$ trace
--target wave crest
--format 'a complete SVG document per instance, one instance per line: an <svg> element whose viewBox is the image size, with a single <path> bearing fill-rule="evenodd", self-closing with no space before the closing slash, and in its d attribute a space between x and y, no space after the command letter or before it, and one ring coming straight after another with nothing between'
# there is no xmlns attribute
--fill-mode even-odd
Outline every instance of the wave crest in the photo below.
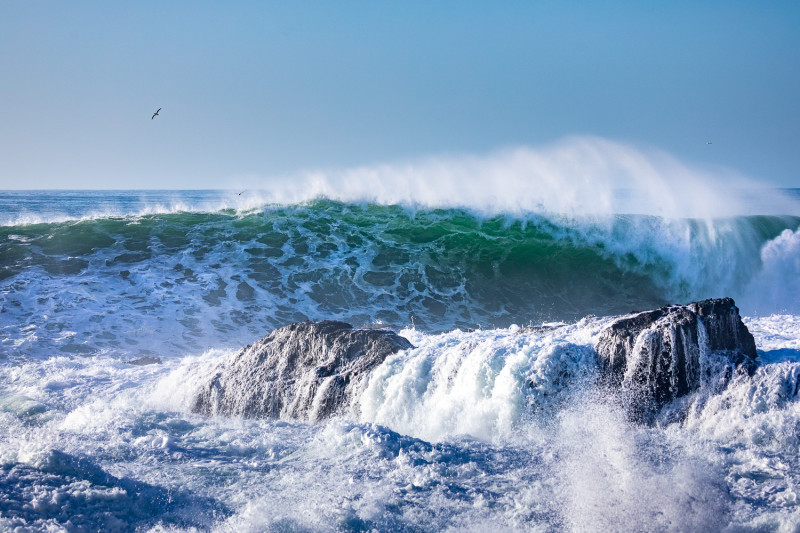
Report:
<svg viewBox="0 0 800 533"><path fill-rule="evenodd" d="M291 204L321 198L345 202L360 202L430 208L468 208L481 215L543 213L555 213L576 216L623 213L656 215L667 217L715 217L754 214L800 214L800 202L773 190L768 190L732 170L699 168L683 162L661 150L638 148L632 145L593 136L575 136L541 147L520 147L501 150L482 157L469 155L438 157L403 163L365 166L337 171L314 171L280 180L272 180L258 196L266 203Z"/></svg>

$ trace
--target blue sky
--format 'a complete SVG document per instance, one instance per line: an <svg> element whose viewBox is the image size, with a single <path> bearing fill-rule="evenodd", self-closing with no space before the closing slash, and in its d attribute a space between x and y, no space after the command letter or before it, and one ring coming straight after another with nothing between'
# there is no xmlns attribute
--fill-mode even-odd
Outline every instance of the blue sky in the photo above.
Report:
<svg viewBox="0 0 800 533"><path fill-rule="evenodd" d="M727 167L766 184L799 187L800 179L800 2L499 2L73 2L0 0L0 188L216 188L268 186L271 178L319 168L345 168L443 155L484 154L507 147L543 145L571 135L592 135L647 148L663 149L682 161L705 168ZM159 106L164 109L154 121L149 117Z"/></svg>

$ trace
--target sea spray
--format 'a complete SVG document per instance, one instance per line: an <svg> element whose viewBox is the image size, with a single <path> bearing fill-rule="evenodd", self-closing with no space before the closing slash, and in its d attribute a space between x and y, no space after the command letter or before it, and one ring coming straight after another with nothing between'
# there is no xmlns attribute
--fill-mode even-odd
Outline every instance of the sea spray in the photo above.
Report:
<svg viewBox="0 0 800 533"><path fill-rule="evenodd" d="M383 424L408 434L431 440L439 440L449 435L469 434L485 439L512 434L526 416L544 413L555 409L570 387L577 387L594 372L594 354L590 348L568 341L570 327L559 328L545 335L532 334L513 326L507 330L466 332L456 331L437 336L410 335L417 347L390 357L372 376L360 402L360 416L362 420Z"/></svg>
<svg viewBox="0 0 800 533"><path fill-rule="evenodd" d="M433 170L398 197L389 193L400 177L374 189L368 173L340 198L331 172L322 176L334 199L305 196L275 204L275 191L184 192L29 192L0 194L0 454L0 529L51 530L71 527L225 531L494 530L583 531L602 526L618 530L793 530L798 522L797 373L800 323L793 313L793 245L800 221L792 202L772 201L792 191L765 195L718 186L690 168L678 182L650 155L628 153L644 190L601 190L620 166L600 144L589 150L521 150L518 167L504 163L470 183L464 173L489 168L479 159L440 187ZM414 350L375 369L374 396L361 395L354 411L317 424L192 414L191 397L214 366L275 328L306 319L336 319L391 328L413 341ZM651 427L631 422L619 401L594 385L593 366L585 364L593 338L620 314L724 294L735 296L759 350L757 372L682 396L679 416L660 419ZM528 171L535 156L553 168L552 179ZM680 187L695 180L711 192L683 205L698 189ZM541 195L525 180L533 175L541 182ZM598 205L580 213L588 198Z"/></svg>
<svg viewBox="0 0 800 533"><path fill-rule="evenodd" d="M785 229L776 237L764 245L760 253L761 267L744 288L745 301L754 314L785 313L800 314L800 230Z"/></svg>
<svg viewBox="0 0 800 533"><path fill-rule="evenodd" d="M483 156L454 155L344 169L320 169L268 181L268 186L256 194L266 203L293 204L324 197L347 203L363 202L381 205L401 205L413 208L469 208L485 217L502 213L516 216L538 213L578 216L625 213L650 215L671 218L709 218L754 214L800 214L800 204L795 197L762 187L751 179L727 169L703 169L680 161L665 152L593 136L572 136L544 146L507 148Z"/></svg>

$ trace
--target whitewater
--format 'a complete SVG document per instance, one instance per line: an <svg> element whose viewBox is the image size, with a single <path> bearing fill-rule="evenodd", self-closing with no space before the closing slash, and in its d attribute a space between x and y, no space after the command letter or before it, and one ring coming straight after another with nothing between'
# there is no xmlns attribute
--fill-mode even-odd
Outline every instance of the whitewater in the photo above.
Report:
<svg viewBox="0 0 800 533"><path fill-rule="evenodd" d="M761 188L727 171L691 168L666 154L595 138L573 138L544 148L516 148L484 156L455 156L337 171L317 171L276 181L261 191L0 191L0 530L40 531L800 531L800 190ZM413 345L387 358L370 376L351 413L320 423L193 414L190 403L205 378L242 347L289 323L335 319L361 327L392 329ZM631 420L618 398L598 387L594 346L600 333L620 315L723 295L734 297L759 351L754 375L738 375L723 386L708 386L682 399L685 416L644 424Z"/></svg>

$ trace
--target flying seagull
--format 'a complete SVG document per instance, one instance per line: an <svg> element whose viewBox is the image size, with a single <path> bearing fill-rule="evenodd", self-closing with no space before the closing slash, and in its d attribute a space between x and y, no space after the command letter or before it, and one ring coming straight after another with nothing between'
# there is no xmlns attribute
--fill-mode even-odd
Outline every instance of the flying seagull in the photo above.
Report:
<svg viewBox="0 0 800 533"><path fill-rule="evenodd" d="M705 143L708 145L712 144L713 143L709 140Z"/></svg>
<svg viewBox="0 0 800 533"><path fill-rule="evenodd" d="M159 113L162 108L160 108L152 115L151 120L155 118L155 117L159 115Z"/></svg>

